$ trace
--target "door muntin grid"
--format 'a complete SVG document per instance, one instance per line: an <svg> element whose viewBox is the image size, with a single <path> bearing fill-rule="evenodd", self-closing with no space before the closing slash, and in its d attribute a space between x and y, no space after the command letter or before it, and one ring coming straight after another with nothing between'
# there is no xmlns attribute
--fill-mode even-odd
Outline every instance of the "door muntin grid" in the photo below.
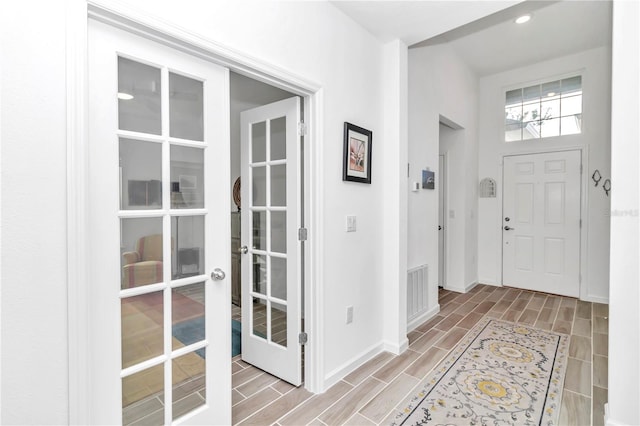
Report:
<svg viewBox="0 0 640 426"><path fill-rule="evenodd" d="M286 348L290 342L287 341L287 216L288 212L286 186L288 160L286 156L286 116L252 123L250 127L249 167L250 177L251 245L250 251L252 264L250 269L252 288L251 287L250 332L251 336Z"/></svg>
<svg viewBox="0 0 640 426"><path fill-rule="evenodd" d="M206 112L204 100L204 82L165 67L118 55L118 98L120 177L120 234L122 262L120 289L122 356L122 403L124 424L136 421L129 408L143 405L150 407L147 420L162 423L170 423L178 417L206 403L206 349L208 345L205 332L206 277L204 273L205 245L204 231L207 223L204 159L207 147L203 117ZM196 391L184 397L186 382ZM160 404L152 404L154 397Z"/></svg>

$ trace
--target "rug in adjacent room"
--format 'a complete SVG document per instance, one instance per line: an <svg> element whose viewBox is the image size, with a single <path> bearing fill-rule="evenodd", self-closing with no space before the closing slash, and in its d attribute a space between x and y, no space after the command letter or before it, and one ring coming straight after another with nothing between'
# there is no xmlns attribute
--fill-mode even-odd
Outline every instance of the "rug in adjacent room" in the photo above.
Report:
<svg viewBox="0 0 640 426"><path fill-rule="evenodd" d="M567 363L569 339L566 335L493 319L487 318L478 323L428 376L406 407L397 413L392 425L422 425L439 424L482 425L486 424L549 425L557 424Z"/></svg>
<svg viewBox="0 0 640 426"><path fill-rule="evenodd" d="M194 319L175 324L172 327L172 333L174 337L184 344L187 345L203 340L205 337L204 317L198 317ZM241 323L235 320L231 320L232 336L232 357L241 353ZM205 348L196 350L196 352L201 358L205 358Z"/></svg>
<svg viewBox="0 0 640 426"><path fill-rule="evenodd" d="M232 357L237 355L241 353L241 322L232 319Z"/></svg>

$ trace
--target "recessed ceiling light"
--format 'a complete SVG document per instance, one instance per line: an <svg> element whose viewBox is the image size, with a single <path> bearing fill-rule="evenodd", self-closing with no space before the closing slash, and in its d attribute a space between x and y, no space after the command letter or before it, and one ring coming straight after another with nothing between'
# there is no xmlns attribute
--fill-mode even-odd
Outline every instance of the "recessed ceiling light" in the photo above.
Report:
<svg viewBox="0 0 640 426"><path fill-rule="evenodd" d="M130 94L123 92L118 92L117 97L122 100L130 100L134 98L134 96Z"/></svg>
<svg viewBox="0 0 640 426"><path fill-rule="evenodd" d="M531 14L526 14L519 17L515 20L515 23L520 24L522 24L528 22L531 18Z"/></svg>

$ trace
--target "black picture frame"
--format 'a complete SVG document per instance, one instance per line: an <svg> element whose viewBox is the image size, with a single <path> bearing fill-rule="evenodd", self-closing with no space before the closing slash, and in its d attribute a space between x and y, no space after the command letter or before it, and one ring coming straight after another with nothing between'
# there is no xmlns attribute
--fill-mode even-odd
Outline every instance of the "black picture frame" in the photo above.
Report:
<svg viewBox="0 0 640 426"><path fill-rule="evenodd" d="M343 181L348 181L371 184L372 135L372 131L363 128L348 122L344 122L343 175Z"/></svg>

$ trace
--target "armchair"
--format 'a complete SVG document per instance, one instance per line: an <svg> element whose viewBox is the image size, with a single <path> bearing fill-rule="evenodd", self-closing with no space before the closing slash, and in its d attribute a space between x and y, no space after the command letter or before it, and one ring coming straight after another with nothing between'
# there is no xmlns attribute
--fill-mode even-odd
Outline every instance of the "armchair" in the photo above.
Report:
<svg viewBox="0 0 640 426"><path fill-rule="evenodd" d="M163 259L162 234L158 234L142 237L136 242L135 251L132 251L123 253L123 267L122 288L130 288L148 284L158 283L163 281Z"/></svg>

